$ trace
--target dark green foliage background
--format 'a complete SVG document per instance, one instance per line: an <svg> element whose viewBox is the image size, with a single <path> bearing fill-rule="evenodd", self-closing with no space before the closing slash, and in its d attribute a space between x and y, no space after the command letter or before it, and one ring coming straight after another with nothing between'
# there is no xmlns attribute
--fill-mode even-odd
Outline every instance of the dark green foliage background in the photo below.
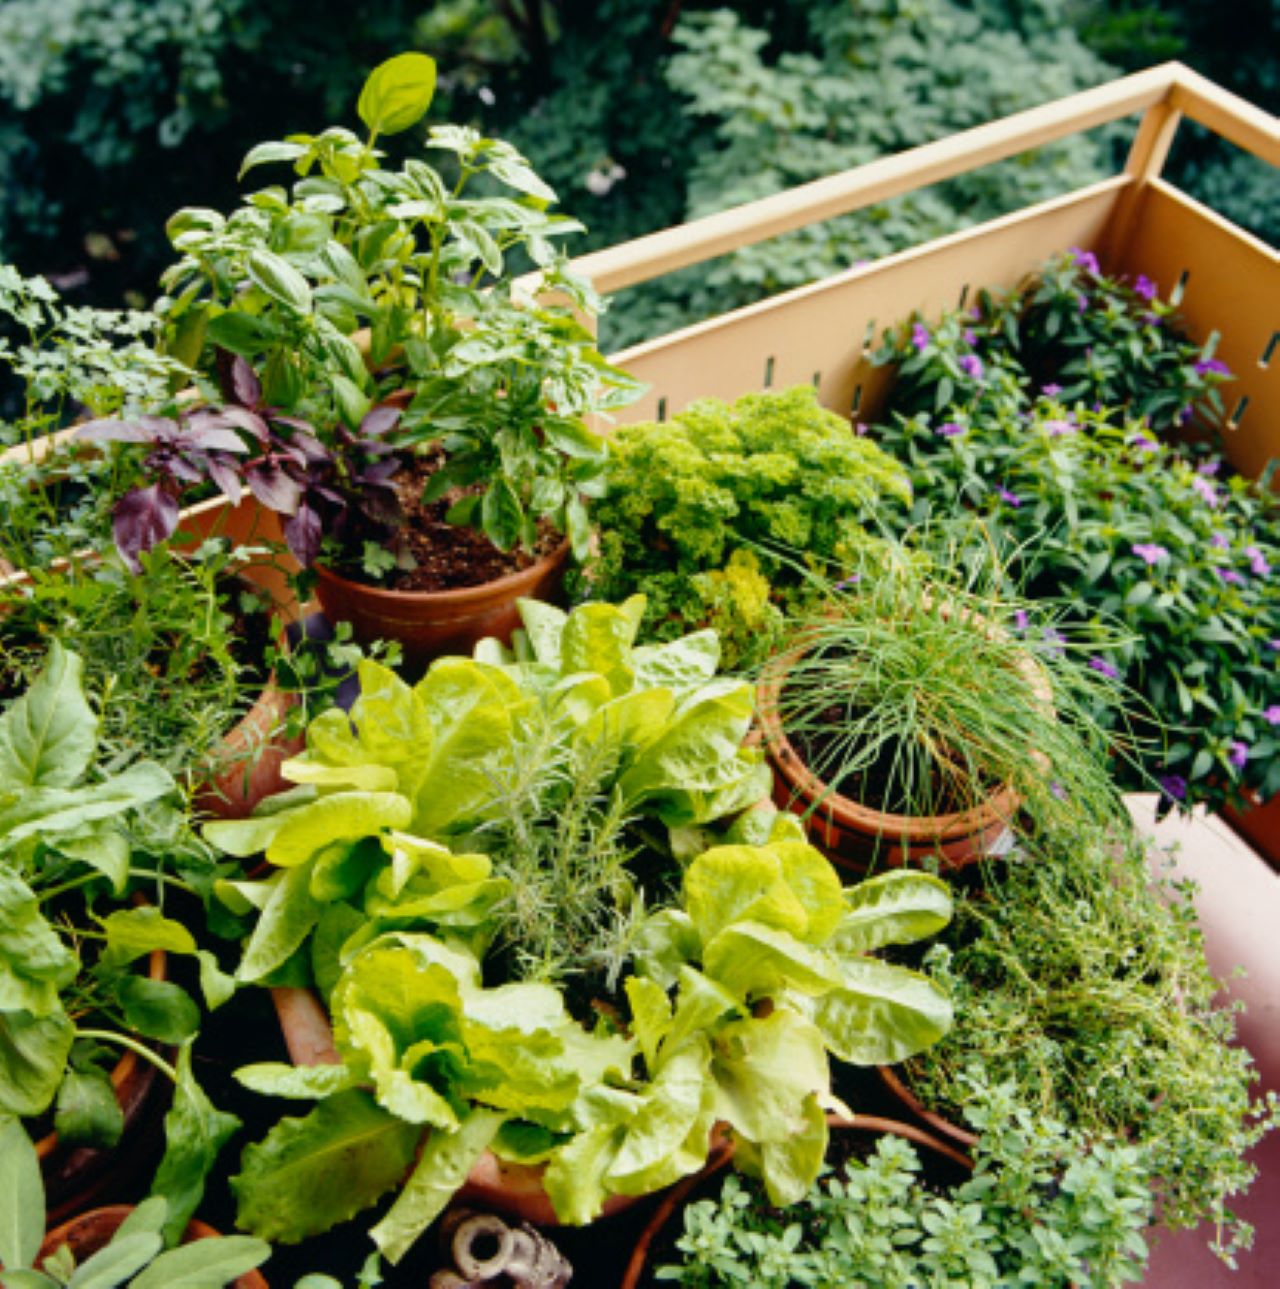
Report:
<svg viewBox="0 0 1280 1289"><path fill-rule="evenodd" d="M353 100L369 67L400 49L423 48L441 62L441 91L431 120L472 120L520 145L591 232L580 249L605 245L890 153L1163 59L1178 57L1266 108L1280 106L1280 0L1236 0L1228 23L1212 0L744 0L731 6L698 0L67 0L6 0L0 7L0 260L54 276L77 300L149 302L169 253L162 224L181 205L233 206L238 160L259 139L351 120ZM1107 137L1092 137L732 256L620 298L605 340L614 347L1087 181L1113 162ZM1175 178L1246 225L1275 241L1280 176L1196 131L1183 129L1173 163Z"/></svg>

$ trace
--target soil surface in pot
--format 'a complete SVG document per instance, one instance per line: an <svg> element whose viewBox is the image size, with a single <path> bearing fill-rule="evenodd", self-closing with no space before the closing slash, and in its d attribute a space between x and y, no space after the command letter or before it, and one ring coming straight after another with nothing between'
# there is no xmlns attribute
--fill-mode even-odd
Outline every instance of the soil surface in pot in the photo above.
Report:
<svg viewBox="0 0 1280 1289"><path fill-rule="evenodd" d="M967 811L996 789L994 784L980 784L977 792L963 773L931 758L927 762L929 781L927 785L914 785L909 789L903 784L900 749L893 743L882 744L871 761L852 773L838 775L838 768L849 755L848 728L862 717L839 703L832 704L807 721L804 729L787 728L785 702L782 721L788 738L806 766L841 795L869 809L891 814L922 816L939 816Z"/></svg>
<svg viewBox="0 0 1280 1289"><path fill-rule="evenodd" d="M547 520L539 521L536 546L532 553L517 548L501 552L480 529L449 522L446 516L451 507L468 496L480 494L484 484L450 488L438 501L423 504L422 493L434 474L446 464L443 451L436 446L413 459L392 478L406 523L394 535L388 549L412 558L415 567L394 570L385 581L374 580L354 561L340 565L337 571L354 581L381 589L411 592L438 592L478 586L524 570L555 549L564 539ZM361 550L368 535L360 532L354 545ZM384 538L376 544L388 545Z"/></svg>

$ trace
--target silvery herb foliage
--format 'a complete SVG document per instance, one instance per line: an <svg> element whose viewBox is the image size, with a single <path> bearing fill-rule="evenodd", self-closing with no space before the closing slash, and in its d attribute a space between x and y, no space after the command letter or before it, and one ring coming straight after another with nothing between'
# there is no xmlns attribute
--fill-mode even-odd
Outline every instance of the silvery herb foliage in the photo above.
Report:
<svg viewBox="0 0 1280 1289"><path fill-rule="evenodd" d="M509 1161L547 1164L547 1192L564 1221L591 1221L610 1195L645 1195L701 1167L717 1120L731 1125L741 1166L761 1175L777 1203L800 1197L825 1150L830 1057L869 1064L934 1043L950 1024L949 1002L924 976L868 957L873 949L934 934L951 914L947 887L927 875L897 873L845 892L832 866L799 838L796 821L763 808L770 786L757 749L743 749L753 710L750 685L714 675L719 649L710 631L658 646L634 646L644 602L638 597L620 606L588 604L569 613L528 601L513 653L485 641L474 659L439 659L414 689L377 665L361 665L361 696L349 719L336 712L312 723L306 752L285 770L299 786L245 822L210 824L207 837L236 856L262 852L278 871L264 881L223 884L231 907L259 913L238 972L243 980L316 984L328 1001L340 1065L303 1069L256 1065L239 1076L258 1091L319 1102L306 1117L285 1120L246 1153L236 1187L242 1225L268 1238L296 1241L356 1214L413 1171L372 1237L394 1262L442 1209L486 1147ZM593 892L579 875L561 887L541 887L512 840L555 864L573 857L543 850L540 833L559 831L563 816L530 809L522 836L509 804L522 750L550 745L595 767L600 811L584 838L634 818L652 835L647 856L592 871L607 889ZM573 924L574 905L602 897L631 914L617 976L595 969L602 1005L575 1013L562 977L545 971L542 954L503 954L520 935L520 903L532 891L559 893L543 910L554 933Z"/></svg>
<svg viewBox="0 0 1280 1289"><path fill-rule="evenodd" d="M139 411L167 398L171 386L185 380L187 370L175 359L157 354L155 342L160 320L152 314L68 306L43 277L24 277L12 267L0 263L0 370L5 388L0 397L0 445L27 449L0 464L0 496L6 516L0 554L17 568L42 567L100 543L107 527L103 500L118 488L119 464L54 445L44 460L38 460L34 444L85 414L103 417Z"/></svg>
<svg viewBox="0 0 1280 1289"><path fill-rule="evenodd" d="M179 985L140 973L141 961L157 949L196 957L206 1000L212 1007L227 998L235 986L182 924L166 917L154 903L138 905L129 898L158 873L138 866L134 848L144 812L160 810L176 786L168 773L153 762L139 761L118 774L105 773L95 764L99 722L81 687L82 660L53 642L44 671L0 716L0 1115L31 1119L53 1110L55 1127L65 1143L109 1147L118 1142L125 1123L106 1069L127 1048L162 1069L175 1083L175 1102L166 1120L167 1147L153 1189L169 1198L172 1227L180 1231L201 1196L203 1180L220 1145L239 1122L216 1111L193 1078L190 1055L200 1021L199 1008ZM176 1067L145 1045L145 1039L180 1047ZM85 956L85 944L101 944L95 957Z"/></svg>
<svg viewBox="0 0 1280 1289"><path fill-rule="evenodd" d="M169 1202L157 1195L134 1207L105 1245L78 1264L68 1242L39 1258L46 1227L45 1190L36 1150L17 1120L0 1115L0 1282L15 1289L105 1289L169 1289L176 1284L188 1289L222 1289L266 1260L271 1249L263 1240L242 1236L201 1239L172 1248Z"/></svg>
<svg viewBox="0 0 1280 1289"><path fill-rule="evenodd" d="M556 197L511 145L450 124L431 127L425 145L443 158L441 171L416 156L389 170L377 140L412 128L427 110L435 89L435 63L423 54L403 54L374 69L360 97L358 112L369 133L363 139L342 126L258 145L246 157L242 174L265 165L291 164L298 181L254 192L230 217L211 210L181 210L170 220L169 233L182 258L166 272L162 309L172 352L208 370L218 350L240 355L258 368L267 404L321 426L356 430L383 393L406 388L414 394L394 441L398 448L440 443L448 463L433 479L428 501L459 485L483 484L481 490L458 504L451 518L482 528L500 549L533 548L539 518L568 534L580 556L588 545L587 499L600 491L606 443L584 418L632 400L639 386L604 361L578 317L596 314L601 304L587 283L572 275L555 243L581 225L547 209ZM368 328L368 362L355 337ZM538 270L535 280L513 276L523 266Z"/></svg>

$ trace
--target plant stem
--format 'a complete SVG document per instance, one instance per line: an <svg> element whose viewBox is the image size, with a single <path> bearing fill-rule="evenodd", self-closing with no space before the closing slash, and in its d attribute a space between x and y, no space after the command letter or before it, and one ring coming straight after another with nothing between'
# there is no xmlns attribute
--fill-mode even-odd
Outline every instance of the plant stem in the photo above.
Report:
<svg viewBox="0 0 1280 1289"><path fill-rule="evenodd" d="M161 1071L176 1085L178 1081L178 1073L176 1068L142 1043L112 1031L87 1028L83 1029L77 1027L74 1032L76 1038L95 1039L119 1045L133 1052L153 1065Z"/></svg>

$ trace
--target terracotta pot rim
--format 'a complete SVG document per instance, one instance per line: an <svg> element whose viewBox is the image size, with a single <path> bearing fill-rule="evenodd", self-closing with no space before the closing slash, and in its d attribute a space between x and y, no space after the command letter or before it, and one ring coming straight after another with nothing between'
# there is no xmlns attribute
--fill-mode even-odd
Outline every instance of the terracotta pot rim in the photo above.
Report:
<svg viewBox="0 0 1280 1289"><path fill-rule="evenodd" d="M882 1081L910 1112L939 1132L967 1148L971 1148L979 1142L979 1136L955 1123L936 1111L929 1109L914 1094L892 1067L881 1065L875 1068Z"/></svg>
<svg viewBox="0 0 1280 1289"><path fill-rule="evenodd" d="M985 799L966 809L935 816L907 815L878 810L836 792L805 763L786 734L780 713L782 691L791 668L812 646L803 639L791 649L769 661L757 686L757 716L771 764L798 797L803 798L815 812L825 813L835 823L865 834L922 843L948 841L978 833L991 825L1011 822L1019 807L1021 798L1007 782L992 790ZM1042 670L1029 657L1020 663L1025 678L1042 700L1052 703L1052 690Z"/></svg>
<svg viewBox="0 0 1280 1289"><path fill-rule="evenodd" d="M488 599L536 578L548 568L564 562L569 554L570 542L566 537L558 546L526 567L474 586L438 591L404 591L379 588L347 578L320 562L315 562L312 567L320 580L379 604L420 605L464 605Z"/></svg>
<svg viewBox="0 0 1280 1289"><path fill-rule="evenodd" d="M68 1219L46 1232L37 1260L41 1262L63 1245L69 1243L80 1228L98 1226L111 1238L136 1207L131 1204L114 1204L93 1208ZM197 1240L222 1237L222 1233L194 1216L185 1227L181 1243L185 1244ZM267 1283L258 1269L254 1268L238 1277L232 1283L233 1289L267 1289Z"/></svg>

